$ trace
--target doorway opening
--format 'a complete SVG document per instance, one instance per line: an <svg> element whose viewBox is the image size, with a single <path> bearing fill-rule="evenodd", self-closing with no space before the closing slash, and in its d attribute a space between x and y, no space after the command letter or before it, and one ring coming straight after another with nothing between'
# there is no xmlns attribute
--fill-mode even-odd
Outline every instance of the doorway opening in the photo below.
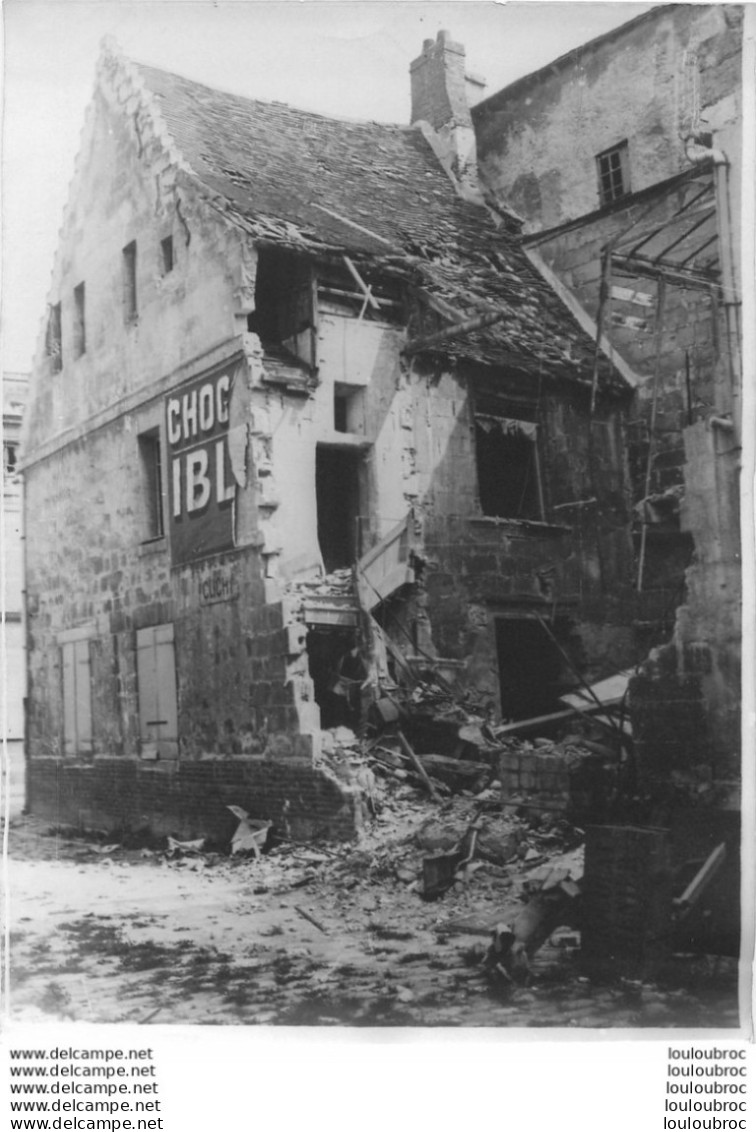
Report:
<svg viewBox="0 0 756 1132"><path fill-rule="evenodd" d="M555 643L551 639L537 618L525 618L495 617L495 629L502 718L515 721L532 718L560 710L558 697L565 692L564 661Z"/></svg>
<svg viewBox="0 0 756 1132"><path fill-rule="evenodd" d="M326 573L352 566L359 556L359 535L361 455L352 451L318 445L316 452L316 494L318 539Z"/></svg>
<svg viewBox="0 0 756 1132"><path fill-rule="evenodd" d="M367 671L358 648L357 635L355 628L315 627L309 629L307 640L307 650L309 673L313 683L315 700L320 709L320 722L323 729L345 726L357 732L361 722L362 704L362 686L367 676Z"/></svg>

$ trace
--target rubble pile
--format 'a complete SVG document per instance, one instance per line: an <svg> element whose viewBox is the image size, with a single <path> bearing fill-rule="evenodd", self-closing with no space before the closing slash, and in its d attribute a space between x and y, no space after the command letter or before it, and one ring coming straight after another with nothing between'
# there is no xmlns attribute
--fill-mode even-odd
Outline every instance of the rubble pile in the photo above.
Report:
<svg viewBox="0 0 756 1132"><path fill-rule="evenodd" d="M292 595L352 596L354 589L354 579L353 570L348 567L336 570L326 575L322 574L309 578L298 578L289 583L286 592Z"/></svg>

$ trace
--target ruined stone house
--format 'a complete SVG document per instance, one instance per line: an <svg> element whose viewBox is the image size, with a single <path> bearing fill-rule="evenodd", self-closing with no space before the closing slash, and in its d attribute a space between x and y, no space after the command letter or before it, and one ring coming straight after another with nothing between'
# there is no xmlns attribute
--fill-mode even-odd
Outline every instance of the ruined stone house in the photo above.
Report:
<svg viewBox="0 0 756 1132"><path fill-rule="evenodd" d="M360 725L380 687L415 666L428 667L493 714L515 719L548 710L577 677L598 678L636 659L629 487L623 440L634 374L611 350L595 350L595 326L546 282L519 246L519 222L504 208L485 208L476 181L461 48L442 32L412 65L412 127L343 121L236 96L127 60L110 44L102 52L55 263L49 308L34 367L24 445L29 683L28 742L31 809L56 821L194 835L223 835L234 823L225 805L237 804L295 836L350 836L360 816L360 784L328 763L324 729Z"/></svg>
<svg viewBox="0 0 756 1132"><path fill-rule="evenodd" d="M480 176L493 200L522 218L524 252L587 310L640 378L628 420L627 449L632 484L636 635L654 650L630 688L637 756L648 774L663 776L700 767L703 777L736 781L739 773L741 600L740 596L739 481L741 442L740 216L742 105L741 62L743 5L660 5L503 89L473 108Z"/></svg>

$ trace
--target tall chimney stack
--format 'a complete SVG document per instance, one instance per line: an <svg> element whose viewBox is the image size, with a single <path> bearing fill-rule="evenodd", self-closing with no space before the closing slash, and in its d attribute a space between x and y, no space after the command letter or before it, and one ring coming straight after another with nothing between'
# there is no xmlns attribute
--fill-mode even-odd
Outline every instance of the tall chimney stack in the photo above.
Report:
<svg viewBox="0 0 756 1132"><path fill-rule="evenodd" d="M465 79L465 49L463 45L452 41L449 31L439 30L436 41L429 39L424 40L422 54L410 64L412 105L411 124L422 120L428 122L436 132L451 123L464 127L473 126L467 102Z"/></svg>
<svg viewBox="0 0 756 1132"><path fill-rule="evenodd" d="M461 195L477 199L479 195L474 130L467 100L464 45L452 41L450 31L440 30L435 41L431 39L424 40L422 54L410 64L412 106L411 111L411 123L420 127L440 162L450 176Z"/></svg>

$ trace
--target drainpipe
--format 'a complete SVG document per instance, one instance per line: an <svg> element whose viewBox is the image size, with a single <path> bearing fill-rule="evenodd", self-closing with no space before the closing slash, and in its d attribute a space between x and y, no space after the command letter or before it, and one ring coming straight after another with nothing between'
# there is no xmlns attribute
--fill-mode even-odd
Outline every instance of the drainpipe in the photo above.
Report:
<svg viewBox="0 0 756 1132"><path fill-rule="evenodd" d="M741 393L740 312L739 281L736 274L733 250L733 229L730 205L729 182L730 163L724 151L697 143L696 136L690 136L685 143L686 158L694 165L710 160L714 165L716 209L721 269L721 285L727 334L732 420L736 443L741 444Z"/></svg>

